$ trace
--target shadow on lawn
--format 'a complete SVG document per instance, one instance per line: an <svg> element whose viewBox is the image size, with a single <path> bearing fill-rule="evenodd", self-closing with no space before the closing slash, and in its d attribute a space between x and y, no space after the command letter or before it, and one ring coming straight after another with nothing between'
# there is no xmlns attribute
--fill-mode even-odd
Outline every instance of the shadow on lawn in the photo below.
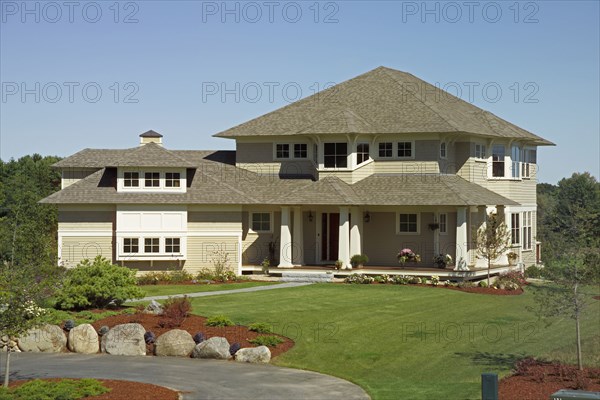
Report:
<svg viewBox="0 0 600 400"><path fill-rule="evenodd" d="M528 356L522 353L518 354L492 353L485 352L456 352L455 355L459 357L468 357L476 365L506 369L512 369L516 362Z"/></svg>

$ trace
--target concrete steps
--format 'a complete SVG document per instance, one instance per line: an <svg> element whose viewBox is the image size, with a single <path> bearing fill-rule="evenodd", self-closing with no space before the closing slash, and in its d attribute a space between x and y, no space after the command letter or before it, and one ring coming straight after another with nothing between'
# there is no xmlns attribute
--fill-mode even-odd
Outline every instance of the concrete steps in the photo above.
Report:
<svg viewBox="0 0 600 400"><path fill-rule="evenodd" d="M302 273L282 272L281 281L284 282L299 282L312 283L333 282L333 274L321 273Z"/></svg>

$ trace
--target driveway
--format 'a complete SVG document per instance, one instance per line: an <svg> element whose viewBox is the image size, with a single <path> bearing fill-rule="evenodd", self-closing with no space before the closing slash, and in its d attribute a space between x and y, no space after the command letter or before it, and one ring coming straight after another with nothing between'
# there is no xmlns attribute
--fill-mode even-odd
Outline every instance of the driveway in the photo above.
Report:
<svg viewBox="0 0 600 400"><path fill-rule="evenodd" d="M365 391L358 386L339 378L312 372L267 365L243 364L230 361L207 360L167 357L131 357L100 354L93 355L69 354L11 353L11 379L52 378L50 377L117 379L150 383L182 391L184 399L312 399L335 400L370 399ZM0 361L4 362L4 353Z"/></svg>

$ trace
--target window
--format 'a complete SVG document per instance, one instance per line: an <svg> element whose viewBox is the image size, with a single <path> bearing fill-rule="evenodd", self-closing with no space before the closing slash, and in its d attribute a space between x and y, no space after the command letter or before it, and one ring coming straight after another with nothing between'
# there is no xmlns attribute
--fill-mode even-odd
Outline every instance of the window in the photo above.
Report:
<svg viewBox="0 0 600 400"><path fill-rule="evenodd" d="M475 157L479 159L486 159L486 145L482 144L475 144Z"/></svg>
<svg viewBox="0 0 600 400"><path fill-rule="evenodd" d="M398 147L397 151L398 157L403 158L407 158L412 157L412 142L398 142Z"/></svg>
<svg viewBox="0 0 600 400"><path fill-rule="evenodd" d="M166 238L165 241L165 252L168 253L180 253L180 238Z"/></svg>
<svg viewBox="0 0 600 400"><path fill-rule="evenodd" d="M147 253L160 253L159 238L145 238L144 241L144 252Z"/></svg>
<svg viewBox="0 0 600 400"><path fill-rule="evenodd" d="M523 162L521 165L521 177L526 178L530 178L531 174L531 165L536 163L536 149L523 149Z"/></svg>
<svg viewBox="0 0 600 400"><path fill-rule="evenodd" d="M518 213L512 213L511 216L511 242L514 246L515 245L520 243L520 214Z"/></svg>
<svg viewBox="0 0 600 400"><path fill-rule="evenodd" d="M441 142L440 145L440 158L441 158L445 159L447 156L447 146L445 142Z"/></svg>
<svg viewBox="0 0 600 400"><path fill-rule="evenodd" d="M492 177L505 177L505 161L504 163L505 155L505 149L504 145L494 145L492 149Z"/></svg>
<svg viewBox="0 0 600 400"><path fill-rule="evenodd" d="M386 142L382 143L379 143L379 157L382 158L391 158L393 155L393 144L390 142Z"/></svg>
<svg viewBox="0 0 600 400"><path fill-rule="evenodd" d="M127 187L139 187L139 172L124 172L124 186Z"/></svg>
<svg viewBox="0 0 600 400"><path fill-rule="evenodd" d="M160 187L160 173L156 172L147 172L144 174L145 182L145 187Z"/></svg>
<svg viewBox="0 0 600 400"><path fill-rule="evenodd" d="M280 158L282 159L289 158L290 156L290 145L288 144L276 144L276 158Z"/></svg>
<svg viewBox="0 0 600 400"><path fill-rule="evenodd" d="M294 144L294 158L307 158L307 144Z"/></svg>
<svg viewBox="0 0 600 400"><path fill-rule="evenodd" d="M369 144L367 143L361 143L357 144L357 164L360 164L370 159L369 150Z"/></svg>
<svg viewBox="0 0 600 400"><path fill-rule="evenodd" d="M404 214L400 213L399 216L399 224L398 229L399 233L418 233L418 214Z"/></svg>
<svg viewBox="0 0 600 400"><path fill-rule="evenodd" d="M168 187L173 187L177 188L180 187L180 173L171 173L167 172L165 176L165 186Z"/></svg>
<svg viewBox="0 0 600 400"><path fill-rule="evenodd" d="M313 153L313 160L315 164L318 164L318 145L316 144L314 144Z"/></svg>
<svg viewBox="0 0 600 400"><path fill-rule="evenodd" d="M324 164L325 168L347 168L347 143L324 143Z"/></svg>
<svg viewBox="0 0 600 400"><path fill-rule="evenodd" d="M439 215L439 233L442 234L447 234L447 215L446 213L442 213L440 214Z"/></svg>
<svg viewBox="0 0 600 400"><path fill-rule="evenodd" d="M511 166L511 172L512 178L519 178L520 176L520 163L519 165L520 159L520 154L521 152L518 146L512 146L511 161L512 161Z"/></svg>
<svg viewBox="0 0 600 400"><path fill-rule="evenodd" d="M137 238L124 238L123 241L123 253L138 253L139 251L139 239Z"/></svg>
<svg viewBox="0 0 600 400"><path fill-rule="evenodd" d="M523 250L532 250L532 217L533 211L528 211L523 213L523 241L522 246Z"/></svg>
<svg viewBox="0 0 600 400"><path fill-rule="evenodd" d="M252 213L251 220L251 227L252 231L257 232L271 232L271 213L266 213Z"/></svg>

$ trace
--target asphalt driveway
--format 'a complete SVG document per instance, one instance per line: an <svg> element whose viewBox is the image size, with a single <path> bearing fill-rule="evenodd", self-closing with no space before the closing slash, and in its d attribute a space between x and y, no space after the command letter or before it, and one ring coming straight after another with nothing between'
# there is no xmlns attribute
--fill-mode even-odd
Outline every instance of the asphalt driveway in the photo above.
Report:
<svg viewBox="0 0 600 400"><path fill-rule="evenodd" d="M101 354L93 355L86 355L67 353L53 354L31 353L12 353L11 358L11 379L50 378L54 377L116 379L129 380L159 385L182 391L184 399L310 399L336 400L370 399L365 391L358 386L341 379L317 373L268 365L258 365L244 364L228 361L146 356L137 357L117 356ZM0 362L3 366L6 355L2 354Z"/></svg>

